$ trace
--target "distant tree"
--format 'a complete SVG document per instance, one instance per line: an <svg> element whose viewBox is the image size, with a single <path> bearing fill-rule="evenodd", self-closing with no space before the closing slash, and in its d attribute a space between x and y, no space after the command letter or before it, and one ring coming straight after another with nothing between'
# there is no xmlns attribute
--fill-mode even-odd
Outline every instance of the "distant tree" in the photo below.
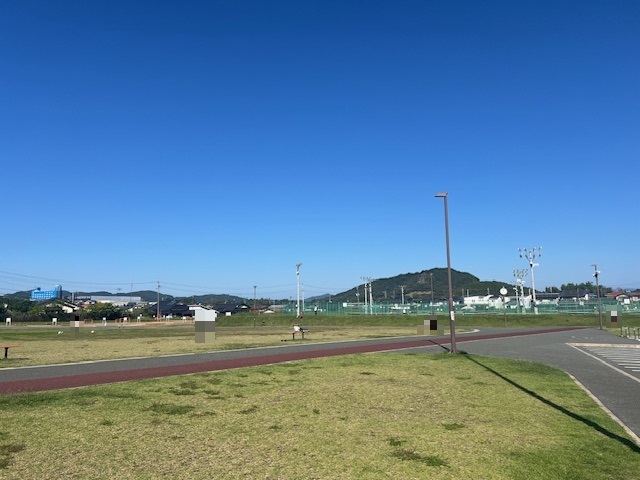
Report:
<svg viewBox="0 0 640 480"><path fill-rule="evenodd" d="M571 283L561 285L561 290L565 290L572 291L578 290L581 292L588 292L596 294L596 287L595 283L591 282L584 282L579 284ZM600 291L600 295L604 295L613 291L611 287L607 287L599 284Z"/></svg>
<svg viewBox="0 0 640 480"><path fill-rule="evenodd" d="M84 317L89 319L96 320L101 320L104 316L108 320L112 320L123 316L122 310L118 307L110 303L96 303L86 307L83 311Z"/></svg>
<svg viewBox="0 0 640 480"><path fill-rule="evenodd" d="M7 304L7 310L11 312L22 313L27 313L34 307L35 303L29 300L19 299L15 299L7 298L5 302L3 302Z"/></svg>

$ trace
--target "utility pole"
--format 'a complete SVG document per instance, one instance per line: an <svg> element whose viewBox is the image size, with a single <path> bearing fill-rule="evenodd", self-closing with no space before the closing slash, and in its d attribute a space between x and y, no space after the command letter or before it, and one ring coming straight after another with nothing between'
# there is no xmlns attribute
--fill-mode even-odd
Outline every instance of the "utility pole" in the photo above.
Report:
<svg viewBox="0 0 640 480"><path fill-rule="evenodd" d="M253 286L254 290L254 294L253 309L253 318L254 328L256 328L256 292L257 286L255 285Z"/></svg>
<svg viewBox="0 0 640 480"><path fill-rule="evenodd" d="M160 321L161 310L160 307L160 284L158 280L157 285L157 306L156 321Z"/></svg>
<svg viewBox="0 0 640 480"><path fill-rule="evenodd" d="M536 298L535 284L534 277L534 267L539 266L539 263L534 263L534 259L541 257L542 253L542 247L535 247L531 249L523 248L525 249L518 249L521 258L525 258L528 262L530 266L532 293L534 312L536 316L538 313L538 308Z"/></svg>

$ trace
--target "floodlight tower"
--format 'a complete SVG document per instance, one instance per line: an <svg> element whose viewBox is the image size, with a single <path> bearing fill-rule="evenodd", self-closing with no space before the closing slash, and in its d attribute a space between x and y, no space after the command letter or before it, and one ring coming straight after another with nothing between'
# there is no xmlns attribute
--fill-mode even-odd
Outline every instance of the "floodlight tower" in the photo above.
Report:
<svg viewBox="0 0 640 480"><path fill-rule="evenodd" d="M302 264L302 262L300 262L296 264L296 268L297 288L297 306L296 308L297 318L301 317L300 316L300 267Z"/></svg>
<svg viewBox="0 0 640 480"><path fill-rule="evenodd" d="M364 282L364 309L365 313L367 313L370 307L369 308L370 302L369 298L370 296L370 286L371 278L369 277L361 277L361 278Z"/></svg>
<svg viewBox="0 0 640 480"><path fill-rule="evenodd" d="M524 293L523 286L524 282L523 278L527 275L527 270L519 270L515 269L513 273L515 280L515 287L514 287L516 294L516 299L518 308L522 314L521 305L521 300L524 304ZM520 289L522 292L521 296L519 293Z"/></svg>
<svg viewBox="0 0 640 480"><path fill-rule="evenodd" d="M592 264L595 270L594 276L596 281L596 293L598 301L599 328L601 330L603 330L602 313L601 308L601 304L599 286L598 279L599 275L601 272L597 269L597 265L596 264Z"/></svg>
<svg viewBox="0 0 640 480"><path fill-rule="evenodd" d="M534 267L540 266L538 263L534 263L534 259L541 257L542 253L542 247L535 247L531 249L526 248L522 249L518 248L520 258L525 258L528 262L530 266L531 279L532 291L532 297L533 301L534 313L536 316L538 313L538 308L536 298L536 294L534 276Z"/></svg>

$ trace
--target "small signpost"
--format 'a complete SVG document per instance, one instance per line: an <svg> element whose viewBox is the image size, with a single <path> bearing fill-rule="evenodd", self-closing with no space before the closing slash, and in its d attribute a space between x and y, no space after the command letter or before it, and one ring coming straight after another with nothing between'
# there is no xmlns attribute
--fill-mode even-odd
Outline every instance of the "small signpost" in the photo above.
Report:
<svg viewBox="0 0 640 480"><path fill-rule="evenodd" d="M504 326L507 327L507 320L506 301L506 296L508 292L508 290L504 287L503 286L500 290L500 294L502 295L502 300L504 312Z"/></svg>
<svg viewBox="0 0 640 480"><path fill-rule="evenodd" d="M84 327L84 321L80 320L80 316L75 314L74 319L75 320L70 321L70 327L71 327L74 338L75 338L79 335L81 326L82 327Z"/></svg>
<svg viewBox="0 0 640 480"><path fill-rule="evenodd" d="M195 310L195 343L207 343L215 341L215 327L217 314L215 310L203 309Z"/></svg>

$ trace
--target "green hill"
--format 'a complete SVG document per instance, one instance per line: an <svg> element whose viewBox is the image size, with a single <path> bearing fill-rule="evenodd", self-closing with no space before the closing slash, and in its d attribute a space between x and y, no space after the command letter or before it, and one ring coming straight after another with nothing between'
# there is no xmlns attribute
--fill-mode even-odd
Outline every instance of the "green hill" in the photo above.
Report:
<svg viewBox="0 0 640 480"><path fill-rule="evenodd" d="M448 277L446 268L435 268L420 272L403 274L388 278L376 279L372 280L372 291L374 302L381 302L398 303L402 301L402 293L404 285L405 302L431 300L432 296L432 290L431 286L433 283L433 298L437 300L448 299ZM476 277L466 272L460 272L452 269L452 286L454 299L463 295L499 295L500 288L510 286L503 282L491 281L481 281ZM331 297L332 301L347 302L364 301L364 284Z"/></svg>

